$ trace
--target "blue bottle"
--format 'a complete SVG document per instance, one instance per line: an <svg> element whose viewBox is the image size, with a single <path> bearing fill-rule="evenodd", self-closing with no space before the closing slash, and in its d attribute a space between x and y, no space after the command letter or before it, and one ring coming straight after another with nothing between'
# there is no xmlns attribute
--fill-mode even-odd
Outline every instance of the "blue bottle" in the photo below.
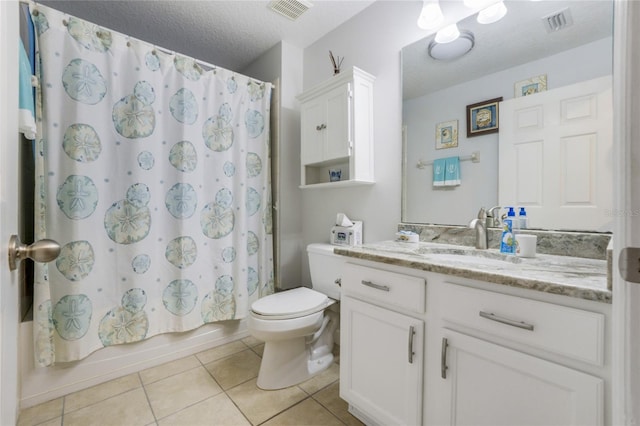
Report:
<svg viewBox="0 0 640 426"><path fill-rule="evenodd" d="M515 240L513 232L514 230L514 223L516 219L515 211L513 207L507 207L509 210L507 214L507 218L503 222L502 229L503 229L500 246L500 252L508 254L515 254Z"/></svg>
<svg viewBox="0 0 640 426"><path fill-rule="evenodd" d="M521 229L527 229L528 227L527 213L524 207L520 207L520 210L518 215L519 227Z"/></svg>

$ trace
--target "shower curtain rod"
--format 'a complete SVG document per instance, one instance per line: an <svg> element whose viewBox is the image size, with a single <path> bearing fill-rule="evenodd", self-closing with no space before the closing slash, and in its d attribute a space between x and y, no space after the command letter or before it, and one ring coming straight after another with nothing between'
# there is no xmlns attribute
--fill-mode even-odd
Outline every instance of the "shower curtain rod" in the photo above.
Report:
<svg viewBox="0 0 640 426"><path fill-rule="evenodd" d="M156 49L164 53L172 55L176 55L187 56L176 52L136 38L126 35L114 30L110 29L108 30L112 32L116 33L125 38L131 39L147 44L152 45ZM217 66L202 60L195 58L191 58L199 65L205 67L211 70L222 67ZM31 0L19 0L19 3L25 4L29 6L38 7L38 3ZM267 83L271 84L272 90L276 90L275 84L268 82L264 82L260 80L247 76L246 77L252 80L258 81L262 83ZM228 70L235 73L237 73L236 71ZM64 13L68 15L70 14Z"/></svg>

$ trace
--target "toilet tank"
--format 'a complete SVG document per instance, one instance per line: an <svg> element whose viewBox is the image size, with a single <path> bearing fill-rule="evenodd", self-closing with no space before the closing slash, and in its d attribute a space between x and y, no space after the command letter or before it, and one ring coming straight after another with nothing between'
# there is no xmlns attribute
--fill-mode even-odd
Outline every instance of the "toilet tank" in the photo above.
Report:
<svg viewBox="0 0 640 426"><path fill-rule="evenodd" d="M346 258L333 253L334 246L329 244L309 244L307 248L312 286L313 289L326 295L333 299L340 300L340 287L336 282L337 279L341 278L343 265L346 263Z"/></svg>

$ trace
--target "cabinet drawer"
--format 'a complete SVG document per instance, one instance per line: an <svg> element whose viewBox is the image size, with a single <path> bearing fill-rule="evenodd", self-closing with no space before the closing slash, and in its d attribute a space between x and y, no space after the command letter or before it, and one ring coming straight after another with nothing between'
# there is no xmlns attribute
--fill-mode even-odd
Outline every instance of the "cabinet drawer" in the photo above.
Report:
<svg viewBox="0 0 640 426"><path fill-rule="evenodd" d="M461 325L560 355L599 366L604 364L604 334L605 318L603 314L482 290L446 283L442 291L443 305L450 307L443 315L443 321Z"/></svg>
<svg viewBox="0 0 640 426"><path fill-rule="evenodd" d="M344 267L342 279L342 294L350 295L370 301L417 313L425 313L426 283L423 278L415 277L402 274L348 263Z"/></svg>

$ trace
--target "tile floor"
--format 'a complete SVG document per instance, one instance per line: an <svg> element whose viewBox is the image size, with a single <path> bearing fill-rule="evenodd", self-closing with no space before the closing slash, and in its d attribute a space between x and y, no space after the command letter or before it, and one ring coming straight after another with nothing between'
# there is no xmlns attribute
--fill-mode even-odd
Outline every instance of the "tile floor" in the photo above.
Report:
<svg viewBox="0 0 640 426"><path fill-rule="evenodd" d="M250 337L145 370L23 410L20 414L18 426L69 426L112 425L123 426L172 425L176 426L215 425L362 425L357 419L347 412L347 404L339 398L339 367L335 364L326 371L299 385L276 391L264 391L257 388L256 383L263 347L262 342Z"/></svg>

